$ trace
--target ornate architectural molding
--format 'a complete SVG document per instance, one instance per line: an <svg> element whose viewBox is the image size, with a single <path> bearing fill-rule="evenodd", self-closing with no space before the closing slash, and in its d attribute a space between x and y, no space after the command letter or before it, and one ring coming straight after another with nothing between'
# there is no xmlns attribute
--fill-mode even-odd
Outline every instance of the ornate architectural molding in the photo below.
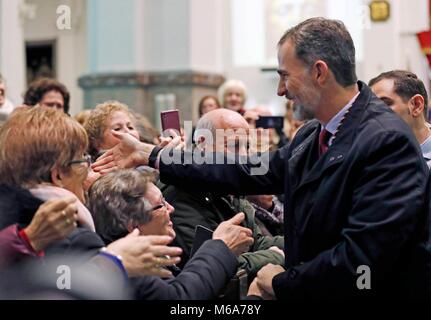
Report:
<svg viewBox="0 0 431 320"><path fill-rule="evenodd" d="M111 73L91 75L87 75L82 77L78 80L79 86L85 89L100 87L125 87L129 86L138 87L161 86L198 86L214 88L217 88L226 80L222 75L203 72L187 71L173 71L171 72L151 72Z"/></svg>

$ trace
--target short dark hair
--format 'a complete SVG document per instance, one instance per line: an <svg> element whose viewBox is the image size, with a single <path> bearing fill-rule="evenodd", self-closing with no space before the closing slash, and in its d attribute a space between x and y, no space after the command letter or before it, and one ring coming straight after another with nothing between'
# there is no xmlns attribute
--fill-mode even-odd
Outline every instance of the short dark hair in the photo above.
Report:
<svg viewBox="0 0 431 320"><path fill-rule="evenodd" d="M387 79L394 80L394 92L403 99L405 103L415 95L420 94L424 99L424 115L427 119L428 103L428 95L424 83L417 76L417 75L411 72L402 70L393 70L391 71L385 72L374 78L369 81L369 86L371 87L382 80Z"/></svg>
<svg viewBox="0 0 431 320"><path fill-rule="evenodd" d="M129 223L138 224L143 224L151 221L150 204L144 197L148 189L148 183L153 182L154 178L153 174L149 172L142 172L135 169L128 169L109 173L103 176L93 183L89 191L88 198L88 205L96 226L96 232L108 243L112 242L127 235Z"/></svg>
<svg viewBox="0 0 431 320"><path fill-rule="evenodd" d="M41 78L33 82L32 82L24 95L24 104L30 106L34 106L38 104L46 93L52 91L56 91L60 93L63 97L64 101L64 111L67 115L69 112L70 94L68 90L65 85L54 79L48 78Z"/></svg>
<svg viewBox="0 0 431 320"><path fill-rule="evenodd" d="M301 60L309 67L318 60L325 61L335 77L337 82L344 87L352 85L357 82L355 58L355 49L353 41L343 22L336 20L332 20L319 17L309 19L286 31L279 41L278 46L280 47L289 39L294 43L297 58Z"/></svg>

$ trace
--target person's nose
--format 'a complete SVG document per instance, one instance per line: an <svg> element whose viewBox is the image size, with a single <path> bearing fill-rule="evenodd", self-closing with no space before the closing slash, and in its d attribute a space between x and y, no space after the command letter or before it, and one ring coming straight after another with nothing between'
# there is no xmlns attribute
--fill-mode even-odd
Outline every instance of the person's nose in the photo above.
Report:
<svg viewBox="0 0 431 320"><path fill-rule="evenodd" d="M286 87L284 82L280 80L278 84L277 95L280 96L285 96L287 92Z"/></svg>
<svg viewBox="0 0 431 320"><path fill-rule="evenodd" d="M174 211L175 210L173 206L169 203L166 201L166 203L169 215L171 215Z"/></svg>

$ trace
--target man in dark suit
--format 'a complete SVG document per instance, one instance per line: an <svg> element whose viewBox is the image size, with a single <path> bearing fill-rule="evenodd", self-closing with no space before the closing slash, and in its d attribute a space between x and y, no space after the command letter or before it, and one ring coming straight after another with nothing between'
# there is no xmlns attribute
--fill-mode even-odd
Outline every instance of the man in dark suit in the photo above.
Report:
<svg viewBox="0 0 431 320"><path fill-rule="evenodd" d="M355 48L350 35L342 22L321 18L314 18L303 22L286 32L279 42L278 53L280 79L278 93L304 106L317 119L308 123L299 131L289 147L280 149L270 155L267 165L268 171L261 175L253 175L253 164L175 164L164 161L176 152L165 150L157 155L160 148L138 143L126 135L116 134L123 141L93 166L98 171L118 166L122 167L148 163L159 168L162 182L211 191L222 190L229 193L246 194L272 194L285 193L285 241L286 258L285 269L270 264L262 268L250 289L250 294L281 299L410 296L423 296L429 292L429 243L424 243L428 235L428 198L426 194L428 171L417 142L409 127L374 95L366 84L357 81L355 70Z"/></svg>

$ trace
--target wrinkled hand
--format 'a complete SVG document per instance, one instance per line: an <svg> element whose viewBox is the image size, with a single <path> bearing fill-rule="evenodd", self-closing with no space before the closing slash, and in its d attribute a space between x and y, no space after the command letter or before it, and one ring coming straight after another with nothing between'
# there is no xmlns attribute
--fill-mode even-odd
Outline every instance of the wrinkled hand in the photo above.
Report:
<svg viewBox="0 0 431 320"><path fill-rule="evenodd" d="M276 252L284 257L283 258L285 257L284 251L280 249L280 248L276 246L273 246L268 249L275 252Z"/></svg>
<svg viewBox="0 0 431 320"><path fill-rule="evenodd" d="M250 246L253 244L254 240L252 237L252 230L239 225L244 220L245 216L244 213L239 213L229 220L222 222L213 233L213 240L219 239L225 242L226 245L238 256L243 253L249 251Z"/></svg>
<svg viewBox="0 0 431 320"><path fill-rule="evenodd" d="M268 264L262 268L257 274L256 278L258 286L268 294L275 297L275 294L272 285L272 281L274 277L276 275L285 271L285 269L278 265Z"/></svg>
<svg viewBox="0 0 431 320"><path fill-rule="evenodd" d="M41 205L35 214L29 226L24 230L27 235L34 250L38 252L55 242L63 239L71 233L77 226L77 221L78 217L77 213L76 198L62 198L64 199L59 199L48 201Z"/></svg>
<svg viewBox="0 0 431 320"><path fill-rule="evenodd" d="M270 295L264 290L259 287L257 283L257 278L255 278L249 288L247 296L256 296L260 297L265 300L275 300L275 297Z"/></svg>
<svg viewBox="0 0 431 320"><path fill-rule="evenodd" d="M131 168L141 165L147 165L149 156L154 146L149 144L142 143L130 134L113 131L110 132L120 141L117 145L103 154L92 166L93 170L103 175L118 169Z"/></svg>
<svg viewBox="0 0 431 320"><path fill-rule="evenodd" d="M177 264L180 260L179 256L182 252L181 248L167 246L172 240L172 238L168 236L140 236L137 228L131 234L110 244L107 248L108 252L122 257L122 262L130 277L134 277L147 275L151 275L163 277L168 277L172 276L171 272L161 267Z"/></svg>

